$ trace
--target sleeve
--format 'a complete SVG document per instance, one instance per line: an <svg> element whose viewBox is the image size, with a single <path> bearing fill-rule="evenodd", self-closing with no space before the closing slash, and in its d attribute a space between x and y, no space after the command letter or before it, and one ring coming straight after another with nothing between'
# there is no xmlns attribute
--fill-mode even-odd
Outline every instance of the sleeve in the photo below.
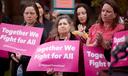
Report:
<svg viewBox="0 0 128 76"><path fill-rule="evenodd" d="M92 37L92 33L95 29L96 31L96 24L94 24L90 27L88 36L91 38Z"/></svg>
<svg viewBox="0 0 128 76"><path fill-rule="evenodd" d="M20 63L22 64L24 69L26 69L28 64L31 57L29 56L22 55L20 59Z"/></svg>
<svg viewBox="0 0 128 76"><path fill-rule="evenodd" d="M29 56L22 55L20 59L20 62L23 63L27 62L31 59L30 58Z"/></svg>
<svg viewBox="0 0 128 76"><path fill-rule="evenodd" d="M54 38L50 38L50 37L46 39L45 42L55 41L54 40L56 39Z"/></svg>
<svg viewBox="0 0 128 76"><path fill-rule="evenodd" d="M122 24L118 24L117 27L117 31L120 31L125 29L125 26Z"/></svg>

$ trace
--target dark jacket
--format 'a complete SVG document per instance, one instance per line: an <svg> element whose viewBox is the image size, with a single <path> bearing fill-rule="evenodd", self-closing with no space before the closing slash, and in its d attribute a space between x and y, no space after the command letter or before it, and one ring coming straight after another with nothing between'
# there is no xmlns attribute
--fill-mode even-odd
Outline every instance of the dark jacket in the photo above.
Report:
<svg viewBox="0 0 128 76"><path fill-rule="evenodd" d="M32 57L28 56L22 55L20 59L20 64L22 64L23 70L23 76L38 76L39 73L35 74L37 73L30 72L26 72L27 67L30 59ZM42 28L42 24L38 23L36 23L34 27L37 27ZM42 43L42 38L41 41ZM44 33L43 32L43 34L44 34ZM43 39L43 36L42 37Z"/></svg>
<svg viewBox="0 0 128 76"><path fill-rule="evenodd" d="M41 27L44 28L43 35L41 40L41 44L45 42L45 41L48 37L50 31L51 31L53 23L46 19L44 19L44 22Z"/></svg>
<svg viewBox="0 0 128 76"><path fill-rule="evenodd" d="M41 73L39 72L26 72L26 69L28 65L29 61L31 57L29 56L22 55L20 59L19 64L17 64L14 60L13 63L14 67L12 68L15 70L11 70L14 72L12 72L12 76L16 76L16 72L19 65L22 64L23 70L23 76L41 76ZM44 43L48 36L49 32L50 31L52 27L52 23L49 23L51 22L45 19L44 22L44 24L38 23L36 23L34 27L44 28L42 37L40 43L40 44ZM25 23L22 24L23 26L27 24Z"/></svg>

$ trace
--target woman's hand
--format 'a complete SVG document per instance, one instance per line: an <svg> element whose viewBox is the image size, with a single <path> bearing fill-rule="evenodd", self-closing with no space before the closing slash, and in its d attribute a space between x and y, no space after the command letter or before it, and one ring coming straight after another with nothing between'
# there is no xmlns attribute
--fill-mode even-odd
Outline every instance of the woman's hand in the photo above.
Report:
<svg viewBox="0 0 128 76"><path fill-rule="evenodd" d="M80 32L84 32L86 28L86 26L84 26L81 24L79 24L78 27L78 31Z"/></svg>
<svg viewBox="0 0 128 76"><path fill-rule="evenodd" d="M89 38L87 38L86 45L89 46L98 46L102 45L103 40L102 33L98 32L96 35L96 38L94 42L90 44L91 43L89 43L91 39Z"/></svg>
<svg viewBox="0 0 128 76"><path fill-rule="evenodd" d="M51 68L47 70L47 74L50 75L55 73L54 69L52 68Z"/></svg>
<svg viewBox="0 0 128 76"><path fill-rule="evenodd" d="M11 58L16 62L19 63L19 61L15 55L13 54L11 54Z"/></svg>
<svg viewBox="0 0 128 76"><path fill-rule="evenodd" d="M105 40L103 38L102 33L98 32L100 33L97 33L96 38L96 44L101 46L105 49L110 49L111 47L111 41Z"/></svg>
<svg viewBox="0 0 128 76"><path fill-rule="evenodd" d="M22 55L21 53L16 53L16 57L19 61Z"/></svg>
<svg viewBox="0 0 128 76"><path fill-rule="evenodd" d="M96 39L97 45L101 44L103 41L103 37L101 32L98 32L96 35Z"/></svg>
<svg viewBox="0 0 128 76"><path fill-rule="evenodd" d="M111 41L105 40L104 40L102 44L102 47L105 49L110 49L112 45L111 46Z"/></svg>

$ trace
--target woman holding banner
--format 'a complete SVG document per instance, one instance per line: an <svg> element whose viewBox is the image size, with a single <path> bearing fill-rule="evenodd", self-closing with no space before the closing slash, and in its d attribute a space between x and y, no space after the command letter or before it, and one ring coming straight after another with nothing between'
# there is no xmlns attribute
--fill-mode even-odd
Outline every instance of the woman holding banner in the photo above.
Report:
<svg viewBox="0 0 128 76"><path fill-rule="evenodd" d="M11 71L12 75L13 76L21 76L22 75L23 76L40 76L40 74L39 73L35 73L34 71L34 73L30 72L26 72L26 70L28 63L30 59L30 57L28 56L21 55L20 53L18 54L11 54L11 58L13 59L14 63L18 65L18 67L16 66L12 67L12 73ZM24 9L23 15L24 19L24 21L25 21L23 25L25 26L38 27L42 27L42 26L39 21L39 12L38 8L35 3L31 2L33 3L29 2L31 3L27 3ZM20 75L18 75L16 75L20 73L18 72L21 72Z"/></svg>
<svg viewBox="0 0 128 76"><path fill-rule="evenodd" d="M64 40L75 40L78 38L72 34L71 31L75 30L74 29L73 23L69 16L65 15L61 15L63 16L59 16L56 21L54 27L50 33L50 34L47 40L45 41L47 42L52 41L56 41L61 40L59 41ZM48 75L55 76L78 76L79 73L74 73L68 72L70 73L66 72L55 72L54 69L50 69L47 71L47 75L45 76L50 76ZM81 75L79 76L83 76L85 75Z"/></svg>
<svg viewBox="0 0 128 76"><path fill-rule="evenodd" d="M89 30L89 38L87 40L87 46L99 46L105 49L104 54L107 60L110 61L110 54L112 43L112 38L114 34L115 33L124 29L124 25L120 24L119 25L118 19L119 21L119 12L118 8L119 9L117 5L114 1L110 0L107 0L103 2L100 15L97 23L92 25L90 29Z"/></svg>

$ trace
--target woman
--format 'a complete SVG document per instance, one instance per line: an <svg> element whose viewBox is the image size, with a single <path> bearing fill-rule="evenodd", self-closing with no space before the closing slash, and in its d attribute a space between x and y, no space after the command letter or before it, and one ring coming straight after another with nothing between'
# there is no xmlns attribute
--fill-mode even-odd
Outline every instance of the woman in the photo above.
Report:
<svg viewBox="0 0 128 76"><path fill-rule="evenodd" d="M39 21L39 12L38 8L35 3L30 3L26 4L26 5L24 9L23 15L24 19L24 24L22 25L26 26L37 27L42 27L42 26ZM16 74L16 72L18 72L17 68L20 69L22 69L23 73L23 76L40 76L38 74L30 72L26 72L26 70L28 63L30 59L30 57L29 56L25 56L20 54L11 54L11 56L14 62L17 63L18 67L11 71L15 71L11 73L13 73L12 76L15 76ZM21 67L19 67L20 64Z"/></svg>
<svg viewBox="0 0 128 76"><path fill-rule="evenodd" d="M43 37L41 43L44 43L48 36L50 31L51 31L52 27L52 22L47 19L44 17L45 11L44 7L42 6L41 5L41 4L36 2L36 4L39 10L40 18L39 16L39 21L42 25L42 26L44 29L43 33Z"/></svg>
<svg viewBox="0 0 128 76"><path fill-rule="evenodd" d="M70 32L74 29L73 26L74 28L73 23L70 18L70 17L66 15L61 15L63 16L59 16L56 21L53 29L50 33L49 37L46 41L46 42L60 40L76 40L77 38ZM70 73L65 72L61 73L63 72L54 72L53 68L52 70L51 68L48 72L47 70L48 74L51 74L51 76L78 76L79 73L72 73L68 72ZM85 75L80 75L83 76Z"/></svg>
<svg viewBox="0 0 128 76"><path fill-rule="evenodd" d="M89 17L89 12L88 7L84 4L79 4L75 7L75 11L74 14L75 14L74 18L75 16L74 21L76 31L73 32L74 35L80 36L80 38L81 38L83 42L87 42L85 40L87 39L88 35L87 34L89 26L88 27Z"/></svg>
<svg viewBox="0 0 128 76"><path fill-rule="evenodd" d="M89 38L87 40L87 46L100 46L105 49L104 54L107 60L110 61L110 53L112 41L113 34L124 29L124 25L118 23L119 15L118 7L117 6L115 2L111 0L106 0L105 3L104 1L101 9L101 12L97 23L91 26L91 28L89 30Z"/></svg>
<svg viewBox="0 0 128 76"><path fill-rule="evenodd" d="M36 6L38 7L39 13L39 22L42 23L43 23L44 16L43 18L44 13L44 9L40 4L36 2Z"/></svg>
<svg viewBox="0 0 128 76"><path fill-rule="evenodd" d="M53 39L53 40L61 40L61 39L64 40L67 39L68 36L68 39L70 40L70 37L75 36L71 34L71 30L73 30L74 26L73 26L73 22L71 21L70 17L67 16L67 15L63 15L61 16L56 20L54 27L53 27L52 31L50 32L49 38L46 41L49 41L49 39ZM60 27L59 25L61 25ZM65 25L64 24L65 23ZM73 40L75 40L73 39ZM60 24L59 24L60 23ZM74 37L73 37L74 38ZM51 40L50 41L51 41Z"/></svg>

